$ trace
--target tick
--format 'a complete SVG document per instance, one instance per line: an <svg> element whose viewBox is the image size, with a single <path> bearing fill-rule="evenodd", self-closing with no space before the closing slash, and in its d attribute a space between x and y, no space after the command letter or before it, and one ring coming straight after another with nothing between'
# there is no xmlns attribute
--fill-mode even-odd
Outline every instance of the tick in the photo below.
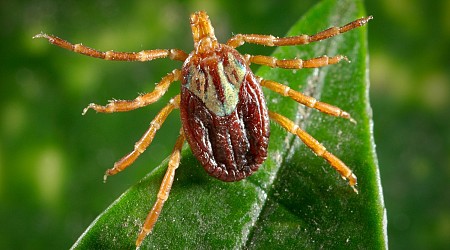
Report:
<svg viewBox="0 0 450 250"><path fill-rule="evenodd" d="M296 135L317 155L325 159L349 184L356 193L357 178L349 168L315 139L290 120L282 115L268 110L261 88L265 87L309 107L330 115L353 120L348 113L337 107L316 100L277 82L255 76L249 67L251 63L286 69L317 68L336 63L347 58L340 55L331 57L323 56L311 59L279 59L269 56L241 54L235 49L245 43L269 46L289 46L306 44L326 39L364 25L370 20L372 16L358 19L341 27L332 27L313 35L303 35L280 38L269 35L247 34L235 35L224 44L218 43L208 15L202 11L191 14L190 21L194 43L194 50L188 54L178 49L165 49L145 50L138 52L119 52L111 51L103 52L78 44L73 44L55 36L40 33L33 38L46 38L50 43L77 53L106 60L123 61L149 61L160 58L167 58L183 62L181 69L175 69L164 77L156 86L154 91L139 96L133 100L113 100L104 106L92 103L83 110L83 115L90 109L103 113L124 112L143 107L153 103L163 96L171 84L176 81L181 81L181 93L172 98L168 104L158 113L143 136L136 143L132 151L114 164L114 167L106 171L104 178L116 174L131 165L149 145L169 114L175 109L180 109L182 127L169 160L168 168L163 179L154 205L147 217L137 238L136 244L137 248L151 231L158 218L164 203L168 198L176 170L180 162L182 145L187 141L193 153L209 175L226 182L239 181L253 174L266 159L270 133L269 120L273 120L291 133Z"/></svg>

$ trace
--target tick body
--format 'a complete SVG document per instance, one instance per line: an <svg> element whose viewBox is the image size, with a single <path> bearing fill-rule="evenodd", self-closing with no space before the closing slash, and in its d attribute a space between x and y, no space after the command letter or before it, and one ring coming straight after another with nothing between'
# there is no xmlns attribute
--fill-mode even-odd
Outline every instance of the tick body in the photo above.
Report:
<svg viewBox="0 0 450 250"><path fill-rule="evenodd" d="M269 120L273 120L288 131L296 135L317 155L325 159L349 184L356 191L357 179L351 170L338 158L326 150L324 146L290 120L282 115L268 110L262 93L261 86L265 87L309 107L330 115L353 120L348 113L327 103L323 103L292 89L285 85L255 76L249 67L251 63L288 69L315 68L337 63L347 58L340 55L331 57L323 56L311 59L277 59L272 57L257 55L242 55L235 48L245 43L251 43L269 46L277 46L300 45L326 39L366 24L372 17L361 18L340 27L333 27L311 36L307 35L279 38L270 35L240 34L234 36L224 44L218 43L208 16L205 12L201 11L191 15L190 22L194 43L194 50L189 54L177 49L166 49L146 50L139 52L117 52L111 51L103 52L78 44L73 44L54 36L41 33L34 38L46 38L53 44L78 53L107 60L126 61L148 61L160 58L167 58L184 62L182 68L174 70L163 78L156 86L155 91L138 96L133 100L114 100L104 106L92 103L82 111L84 115L90 108L102 113L123 112L146 106L158 100L174 81L181 81L181 93L173 98L156 116L141 139L137 141L132 151L114 164L114 168L106 170L105 177L116 174L132 164L149 145L169 114L175 109L180 108L182 127L169 160L168 168L164 177L154 205L148 215L137 238L136 247L140 246L147 235L151 232L168 197L181 156L182 147L186 140L193 153L209 175L224 181L240 181L255 172L266 159L270 133Z"/></svg>
<svg viewBox="0 0 450 250"><path fill-rule="evenodd" d="M217 44L215 48L208 48L206 53L192 52L183 66L180 111L185 136L194 154L208 173L212 176L224 181L237 181L247 177L257 170L260 164L266 159L269 135L269 119L268 112L260 86L252 72L247 65L244 58L234 49L226 45Z"/></svg>

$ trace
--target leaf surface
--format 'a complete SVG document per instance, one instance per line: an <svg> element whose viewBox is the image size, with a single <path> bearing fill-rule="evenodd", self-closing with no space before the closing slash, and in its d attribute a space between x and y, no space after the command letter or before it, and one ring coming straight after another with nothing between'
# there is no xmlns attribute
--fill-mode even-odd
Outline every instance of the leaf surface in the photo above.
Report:
<svg viewBox="0 0 450 250"><path fill-rule="evenodd" d="M264 90L269 109L288 117L322 143L325 147L348 165L358 177L359 194L355 194L345 181L321 158L316 156L300 140L272 122L268 159L254 175L240 182L226 183L209 177L192 154L188 146L183 149L182 158L170 196L152 233L144 240L142 248L172 249L188 248L195 249L267 248L274 247L286 249L348 248L385 248L387 243L385 212L372 133L371 111L368 96L369 89L366 26L326 40L303 46L279 47L272 55L278 58L310 58L326 55L330 56L342 54L348 57L351 63L345 62L317 69L290 70L261 67L256 75L288 85L292 88L348 111L356 121L356 125L344 119L332 117L298 104L269 90ZM142 224L154 201L167 165L167 159L137 184L130 188L99 216L80 237L72 248L76 249L132 249ZM339 1L325 0L314 7L290 29L287 35L313 34L334 25L340 26L365 15L361 1Z"/></svg>

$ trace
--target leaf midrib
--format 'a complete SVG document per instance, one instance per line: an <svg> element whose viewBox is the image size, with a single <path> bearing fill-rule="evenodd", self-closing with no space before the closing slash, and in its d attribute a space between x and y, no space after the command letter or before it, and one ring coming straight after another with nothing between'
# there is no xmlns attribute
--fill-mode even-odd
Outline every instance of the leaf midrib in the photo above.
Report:
<svg viewBox="0 0 450 250"><path fill-rule="evenodd" d="M246 181L267 194L264 199L261 208L258 212L253 225L243 241L246 248L249 248L253 238L253 234L258 224L265 218L262 218L262 213L266 208L268 199L271 198L273 202L282 207L288 212L297 218L297 214L293 212L290 208L279 202L277 196L273 195L275 190L273 185L278 179L278 175L281 169L281 167L275 170L274 176L269 185L266 185L266 189L250 178ZM302 89L302 92L312 93L311 96L319 100L325 83L325 79L328 73L328 67L316 69L320 77L316 86L313 80L309 80L315 73L309 75L305 85ZM295 115L296 119L293 123L300 125L298 126L307 132L311 123L311 119L309 119L314 110L299 103ZM283 152L280 162L277 163L284 167L284 162L288 161L293 154L300 146L303 142L296 136L288 132L287 133L285 139L289 141L287 150ZM343 39L338 36L331 39L339 40L332 43L328 40L323 41L314 48L314 51L317 51L319 47L327 52L323 55L335 55L338 49L339 41ZM272 55L279 54L279 49L276 49ZM333 15L331 19L338 19L337 15ZM303 17L299 22L301 22L307 17ZM302 119L298 114L304 114ZM298 34L291 34L288 32L289 35L300 35ZM347 8L345 12L350 11ZM330 65L332 67L338 65ZM272 125L276 123L272 121ZM258 70L257 73L261 71L262 70ZM340 119L337 116L336 119ZM277 123L275 126L279 126Z"/></svg>

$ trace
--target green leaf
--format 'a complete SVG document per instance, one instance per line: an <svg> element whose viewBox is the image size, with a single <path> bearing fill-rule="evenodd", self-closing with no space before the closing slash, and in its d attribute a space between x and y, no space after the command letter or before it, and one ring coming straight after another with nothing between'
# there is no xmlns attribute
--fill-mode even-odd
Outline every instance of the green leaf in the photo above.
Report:
<svg viewBox="0 0 450 250"><path fill-rule="evenodd" d="M269 108L291 119L325 145L327 149L349 165L358 177L359 194L355 194L345 181L322 159L316 156L296 137L272 123L268 159L253 176L237 183L226 183L209 177L186 146L182 153L182 158L170 196L152 233L144 240L142 248L172 249L187 248L197 249L266 248L275 247L284 249L325 248L385 248L387 243L385 212L372 134L371 110L368 97L369 89L366 27L362 27L327 40L303 46L277 48L273 55L278 58L311 58L323 55L346 55L352 63L341 62L337 65L316 69L292 70L261 68L256 74L265 78L278 81L323 101L338 106L351 113L357 124L351 123L347 120L328 116L317 111L306 108L287 98L270 91L265 91ZM132 249L138 233L145 218L156 198L156 194L167 166L167 159L140 182L128 190L98 217L78 240L72 248L91 249ZM312 34L334 25L339 26L365 15L361 1L337 1L327 0L318 4L290 29L287 35Z"/></svg>

